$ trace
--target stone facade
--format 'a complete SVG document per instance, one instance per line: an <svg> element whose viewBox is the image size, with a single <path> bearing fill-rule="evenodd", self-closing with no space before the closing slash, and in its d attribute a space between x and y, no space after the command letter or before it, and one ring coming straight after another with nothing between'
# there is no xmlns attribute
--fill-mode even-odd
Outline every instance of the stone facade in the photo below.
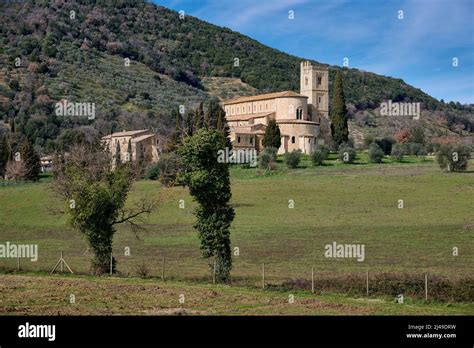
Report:
<svg viewBox="0 0 474 348"><path fill-rule="evenodd" d="M307 154L311 153L318 142L323 142L329 136L328 97L328 73L327 68L313 66L309 61L301 62L300 87L300 93L286 91L247 97L238 97L223 103L227 121L231 132L230 136L234 148L254 148L259 151L263 148L262 142L266 127L270 120L276 120L281 132L282 144L277 153L283 153L298 149Z"/></svg>
<svg viewBox="0 0 474 348"><path fill-rule="evenodd" d="M125 131L113 133L102 138L112 155L116 155L117 144L119 144L120 150L120 157L123 163L130 161L135 162L138 158L138 152L141 146L143 149L145 162L157 162L161 152L161 142L156 134L148 129L143 130ZM131 145L131 154L129 154L129 141Z"/></svg>

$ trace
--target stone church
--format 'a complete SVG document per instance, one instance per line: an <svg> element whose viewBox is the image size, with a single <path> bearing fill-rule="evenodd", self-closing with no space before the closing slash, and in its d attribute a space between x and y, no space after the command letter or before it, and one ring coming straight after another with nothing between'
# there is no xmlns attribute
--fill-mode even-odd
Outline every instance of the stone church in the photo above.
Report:
<svg viewBox="0 0 474 348"><path fill-rule="evenodd" d="M266 127L270 120L276 120L281 132L281 146L278 150L279 154L299 149L304 153L308 154L312 152L316 144L321 143L330 136L330 129L328 109L329 105L328 72L327 67L314 66L308 60L300 64L300 93L287 91L235 98L223 103L227 121L231 132L230 136L234 149L255 149L259 151L263 149L262 142Z"/></svg>

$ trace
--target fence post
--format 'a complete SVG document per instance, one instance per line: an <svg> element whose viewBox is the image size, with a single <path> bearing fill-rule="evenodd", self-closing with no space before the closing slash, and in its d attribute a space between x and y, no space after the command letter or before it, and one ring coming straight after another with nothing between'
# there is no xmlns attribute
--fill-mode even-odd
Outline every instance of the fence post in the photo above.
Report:
<svg viewBox="0 0 474 348"><path fill-rule="evenodd" d="M62 273L63 271L63 262L61 261L60 265L60 269ZM60 260L62 260L63 260L63 251L61 251L61 256Z"/></svg>
<svg viewBox="0 0 474 348"><path fill-rule="evenodd" d="M263 263L262 266L262 288L265 288L265 263Z"/></svg>
<svg viewBox="0 0 474 348"><path fill-rule="evenodd" d="M216 280L216 261L214 258L213 269L213 284L215 284Z"/></svg>
<svg viewBox="0 0 474 348"><path fill-rule="evenodd" d="M112 277L113 271L113 253L111 250L110 261L110 274Z"/></svg>
<svg viewBox="0 0 474 348"><path fill-rule="evenodd" d="M366 274L366 292L368 298L369 296L369 272L367 269Z"/></svg>
<svg viewBox="0 0 474 348"><path fill-rule="evenodd" d="M163 256L162 259L162 264L161 277L163 281L165 278L165 256Z"/></svg>
<svg viewBox="0 0 474 348"><path fill-rule="evenodd" d="M314 295L314 267L312 267L311 272L311 290Z"/></svg>
<svg viewBox="0 0 474 348"><path fill-rule="evenodd" d="M425 274L425 300L428 301L428 276L429 275Z"/></svg>

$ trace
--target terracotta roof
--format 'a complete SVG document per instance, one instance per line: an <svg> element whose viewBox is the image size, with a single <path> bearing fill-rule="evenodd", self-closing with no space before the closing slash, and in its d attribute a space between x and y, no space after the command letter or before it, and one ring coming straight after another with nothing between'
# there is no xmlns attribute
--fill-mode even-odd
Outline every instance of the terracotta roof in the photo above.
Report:
<svg viewBox="0 0 474 348"><path fill-rule="evenodd" d="M279 92L263 94L252 96L245 96L234 98L223 103L225 105L234 104L238 103L254 101L270 99L286 97L297 97L302 98L300 97L308 98L308 97L294 92L292 91L282 91L284 92Z"/></svg>
<svg viewBox="0 0 474 348"><path fill-rule="evenodd" d="M277 124L280 123L292 123L307 124L311 124L318 125L319 123L317 122L305 120L289 119L278 119L276 120Z"/></svg>
<svg viewBox="0 0 474 348"><path fill-rule="evenodd" d="M273 115L276 113L272 112L263 112L265 113L247 114L238 115L226 116L226 118L229 122L230 121L249 120L255 118L260 118Z"/></svg>
<svg viewBox="0 0 474 348"><path fill-rule="evenodd" d="M153 134L145 134L147 135L138 136L140 137L132 138L131 141L132 143L136 142L140 142L140 141L156 136Z"/></svg>
<svg viewBox="0 0 474 348"><path fill-rule="evenodd" d="M113 133L110 135L104 136L103 139L107 139L111 137L116 137L131 136L149 131L148 129L145 129L141 130L125 131Z"/></svg>

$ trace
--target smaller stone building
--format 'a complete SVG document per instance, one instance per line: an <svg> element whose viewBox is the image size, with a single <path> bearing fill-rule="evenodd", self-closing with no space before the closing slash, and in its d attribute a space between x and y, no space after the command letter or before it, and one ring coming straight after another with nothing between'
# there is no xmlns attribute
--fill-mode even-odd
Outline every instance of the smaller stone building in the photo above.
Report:
<svg viewBox="0 0 474 348"><path fill-rule="evenodd" d="M156 133L147 129L141 130L125 131L113 133L102 138L112 155L116 155L118 143L120 150L120 157L122 162L126 162L130 161L134 162L138 160L140 156L143 156L145 162L151 163L152 162L157 162L160 156L162 149L162 143ZM131 147L131 153L129 153L129 147Z"/></svg>

